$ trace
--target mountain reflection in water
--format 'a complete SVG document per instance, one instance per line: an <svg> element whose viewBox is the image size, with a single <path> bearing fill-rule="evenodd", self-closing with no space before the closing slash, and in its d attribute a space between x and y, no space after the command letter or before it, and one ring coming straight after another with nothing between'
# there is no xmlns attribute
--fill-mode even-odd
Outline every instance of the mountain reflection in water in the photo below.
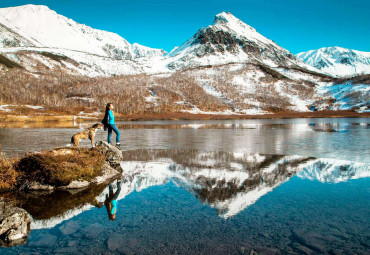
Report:
<svg viewBox="0 0 370 255"><path fill-rule="evenodd" d="M370 164L326 159L317 159L310 157L257 154L234 153L228 152L203 152L195 150L139 150L125 152L124 159L121 165L125 172L122 178L124 188L120 199L134 191L140 191L154 185L161 185L170 181L190 192L200 201L216 209L217 214L224 218L232 217L254 203L262 196L269 192L298 173L298 177L312 180L316 179L325 182L340 182L350 179L366 177L370 176Z"/></svg>
<svg viewBox="0 0 370 255"><path fill-rule="evenodd" d="M121 165L124 170L121 180L121 190L117 198L118 202L133 192L139 192L150 187L164 184L171 182L192 194L201 202L215 209L217 214L224 219L235 216L249 206L253 204L260 198L295 175L301 178L335 183L357 178L370 177L370 164L328 159L318 159L310 157L256 154L221 152L206 152L195 150L174 150L144 150L126 151ZM94 207L101 207L110 191L106 183L98 186L92 186L84 190L44 192L17 193L12 199L16 204L29 212L33 218L32 229L49 228L54 226L81 213ZM116 190L116 180L110 186Z"/></svg>

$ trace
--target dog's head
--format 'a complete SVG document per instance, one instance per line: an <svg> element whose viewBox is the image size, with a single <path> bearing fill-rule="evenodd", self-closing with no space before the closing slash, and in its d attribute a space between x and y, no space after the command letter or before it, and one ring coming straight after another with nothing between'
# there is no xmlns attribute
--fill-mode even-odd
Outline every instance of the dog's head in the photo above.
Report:
<svg viewBox="0 0 370 255"><path fill-rule="evenodd" d="M95 124L90 128L95 129L103 129L104 127L104 125L100 123L97 123Z"/></svg>

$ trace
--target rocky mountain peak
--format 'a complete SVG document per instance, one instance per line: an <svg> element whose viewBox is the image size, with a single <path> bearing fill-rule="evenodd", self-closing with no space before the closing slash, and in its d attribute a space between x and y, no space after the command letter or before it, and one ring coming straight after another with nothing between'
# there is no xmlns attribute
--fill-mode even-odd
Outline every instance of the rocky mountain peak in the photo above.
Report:
<svg viewBox="0 0 370 255"><path fill-rule="evenodd" d="M171 67L176 66L185 66L189 63L189 59L193 59L195 62L205 57L211 58L215 56L221 56L218 64L223 64L233 62L241 62L239 61L251 62L255 61L273 63L277 66L286 65L291 61L299 65L303 64L295 58L293 54L281 47L271 40L265 37L259 33L253 28L237 18L229 12L221 12L215 16L213 25L202 28L190 39L178 48L172 51L168 56L175 57L176 63L170 63Z"/></svg>
<svg viewBox="0 0 370 255"><path fill-rule="evenodd" d="M223 26L233 30L236 32L241 32L244 30L248 30L254 32L256 32L256 30L252 27L248 25L239 19L234 16L231 12L222 12L218 14L217 14L213 23L213 26Z"/></svg>

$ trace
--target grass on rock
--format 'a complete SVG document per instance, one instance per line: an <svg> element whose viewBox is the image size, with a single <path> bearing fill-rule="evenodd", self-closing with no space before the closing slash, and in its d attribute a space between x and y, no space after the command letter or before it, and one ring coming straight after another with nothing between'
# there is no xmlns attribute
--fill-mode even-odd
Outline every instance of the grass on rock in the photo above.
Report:
<svg viewBox="0 0 370 255"><path fill-rule="evenodd" d="M19 176L19 172L16 171L14 165L20 160L16 157L12 157L10 158L6 157L4 152L0 152L0 192L6 190L10 190L15 188L17 183L17 179Z"/></svg>
<svg viewBox="0 0 370 255"><path fill-rule="evenodd" d="M32 153L27 155L22 158L15 164L15 168L24 178L20 182L28 181L29 182L35 181L43 184L55 186L57 187L66 185L75 180L84 180L89 181L101 173L101 169L106 157L102 147L97 147L93 149L83 148L61 148L48 151L43 151L39 153Z"/></svg>

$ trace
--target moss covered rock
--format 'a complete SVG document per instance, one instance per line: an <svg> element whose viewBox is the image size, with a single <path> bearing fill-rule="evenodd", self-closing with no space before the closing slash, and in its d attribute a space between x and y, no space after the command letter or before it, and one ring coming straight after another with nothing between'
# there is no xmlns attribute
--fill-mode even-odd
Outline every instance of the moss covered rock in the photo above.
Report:
<svg viewBox="0 0 370 255"><path fill-rule="evenodd" d="M20 159L14 168L23 175L23 182L30 183L35 182L44 185L50 185L56 187L69 185L72 181L84 181L89 182L94 178L102 174L102 167L106 159L105 152L101 146L92 149L82 148L61 148L48 151L44 151L36 153L31 153Z"/></svg>

